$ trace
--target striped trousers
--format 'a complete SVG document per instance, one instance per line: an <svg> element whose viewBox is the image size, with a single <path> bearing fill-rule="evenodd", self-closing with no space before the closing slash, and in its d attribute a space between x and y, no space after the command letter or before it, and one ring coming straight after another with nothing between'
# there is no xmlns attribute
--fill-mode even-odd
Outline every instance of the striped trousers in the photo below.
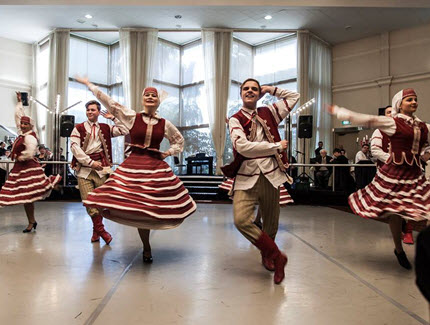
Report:
<svg viewBox="0 0 430 325"><path fill-rule="evenodd" d="M88 196L88 194L94 190L96 188L104 184L107 179L108 179L108 175L104 176L101 179L99 176L93 169L86 179L84 178L78 177L78 183L80 194L82 200L86 200ZM90 217L93 217L98 215L99 213L98 209L94 208L86 207L87 212Z"/></svg>
<svg viewBox="0 0 430 325"><path fill-rule="evenodd" d="M279 203L279 188L275 188L262 173L260 175L255 185L251 189L245 190L238 190L234 191L233 205L234 217L234 222L237 229L250 241L254 244L261 235L262 231L253 223L255 217L254 213L255 207L258 203L263 223L263 231L269 235L273 239L275 239L278 229L280 208Z"/></svg>

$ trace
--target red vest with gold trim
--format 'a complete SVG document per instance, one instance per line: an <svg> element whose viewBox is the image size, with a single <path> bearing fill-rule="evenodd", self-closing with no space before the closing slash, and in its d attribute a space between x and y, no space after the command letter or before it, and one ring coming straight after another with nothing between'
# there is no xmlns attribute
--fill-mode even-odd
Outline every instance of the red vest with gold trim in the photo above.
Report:
<svg viewBox="0 0 430 325"><path fill-rule="evenodd" d="M402 118L398 117L393 117L396 124L396 133L390 137L391 144L390 153L390 157L387 163L393 162L394 164L399 165L407 164L411 166L413 165L420 166L420 154L422 149L426 143L428 138L428 130L427 125L423 122L416 122L412 125Z"/></svg>

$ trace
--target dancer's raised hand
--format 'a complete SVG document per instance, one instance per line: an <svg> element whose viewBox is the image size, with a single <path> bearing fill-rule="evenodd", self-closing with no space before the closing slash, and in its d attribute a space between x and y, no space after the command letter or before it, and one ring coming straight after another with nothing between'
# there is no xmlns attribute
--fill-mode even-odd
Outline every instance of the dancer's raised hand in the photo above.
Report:
<svg viewBox="0 0 430 325"><path fill-rule="evenodd" d="M17 91L16 90L17 101L20 102L22 101L21 97L21 93Z"/></svg>
<svg viewBox="0 0 430 325"><path fill-rule="evenodd" d="M74 79L78 82L87 86L91 83L90 82L88 78L89 77L82 77L78 75L75 75Z"/></svg>

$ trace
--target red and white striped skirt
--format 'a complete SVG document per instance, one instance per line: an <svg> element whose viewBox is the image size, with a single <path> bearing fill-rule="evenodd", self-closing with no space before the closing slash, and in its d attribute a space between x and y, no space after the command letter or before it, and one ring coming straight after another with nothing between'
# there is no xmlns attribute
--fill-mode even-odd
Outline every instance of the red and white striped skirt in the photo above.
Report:
<svg viewBox="0 0 430 325"><path fill-rule="evenodd" d="M9 174L8 178L0 192L0 207L14 205L31 203L40 200L42 200L49 196L54 186L61 180L61 176L59 175L47 177L40 165L40 163L33 160L29 160L25 161L16 161L12 169Z"/></svg>
<svg viewBox="0 0 430 325"><path fill-rule="evenodd" d="M294 203L294 201L283 184L280 187L280 203L279 201L280 206L287 206L285 205L290 204ZM234 183L234 179L230 178L227 178L226 180L221 183L218 187L223 190L227 191L229 194L232 189Z"/></svg>
<svg viewBox="0 0 430 325"><path fill-rule="evenodd" d="M419 167L415 166L387 164L378 169L375 177L370 184L354 193L349 196L349 204L354 213L365 218L382 218L389 214L398 214L406 219L418 221L425 220L430 220L430 184Z"/></svg>
<svg viewBox="0 0 430 325"><path fill-rule="evenodd" d="M87 199L83 201L85 206L98 208L104 217L122 224L139 228L150 229L167 229L179 226L183 220L196 210L196 205L181 181L173 173L169 165L152 154L132 153L115 171L102 186L97 188L89 194Z"/></svg>

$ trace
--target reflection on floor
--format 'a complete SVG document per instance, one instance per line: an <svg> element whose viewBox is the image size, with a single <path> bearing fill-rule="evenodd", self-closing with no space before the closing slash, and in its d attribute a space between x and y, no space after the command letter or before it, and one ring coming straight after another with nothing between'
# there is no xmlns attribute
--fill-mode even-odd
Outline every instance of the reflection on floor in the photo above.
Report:
<svg viewBox="0 0 430 325"><path fill-rule="evenodd" d="M141 244L136 229L106 221L107 228L115 238L110 246L90 243L91 224L81 203L36 202L37 231L27 235L20 232L27 225L22 206L1 209L0 228L0 324L259 324L425 324L428 319L428 306L414 284L414 273L403 269L396 263L388 226L382 223L367 221L346 212L318 206L292 206L281 209L280 229L277 238L278 245L289 255L285 281L279 286L272 284L272 275L261 266L258 251L239 234L232 223L232 206L228 204L199 204L197 212L176 229L152 232L153 265L143 265ZM415 248L409 246L404 248L412 262Z"/></svg>

